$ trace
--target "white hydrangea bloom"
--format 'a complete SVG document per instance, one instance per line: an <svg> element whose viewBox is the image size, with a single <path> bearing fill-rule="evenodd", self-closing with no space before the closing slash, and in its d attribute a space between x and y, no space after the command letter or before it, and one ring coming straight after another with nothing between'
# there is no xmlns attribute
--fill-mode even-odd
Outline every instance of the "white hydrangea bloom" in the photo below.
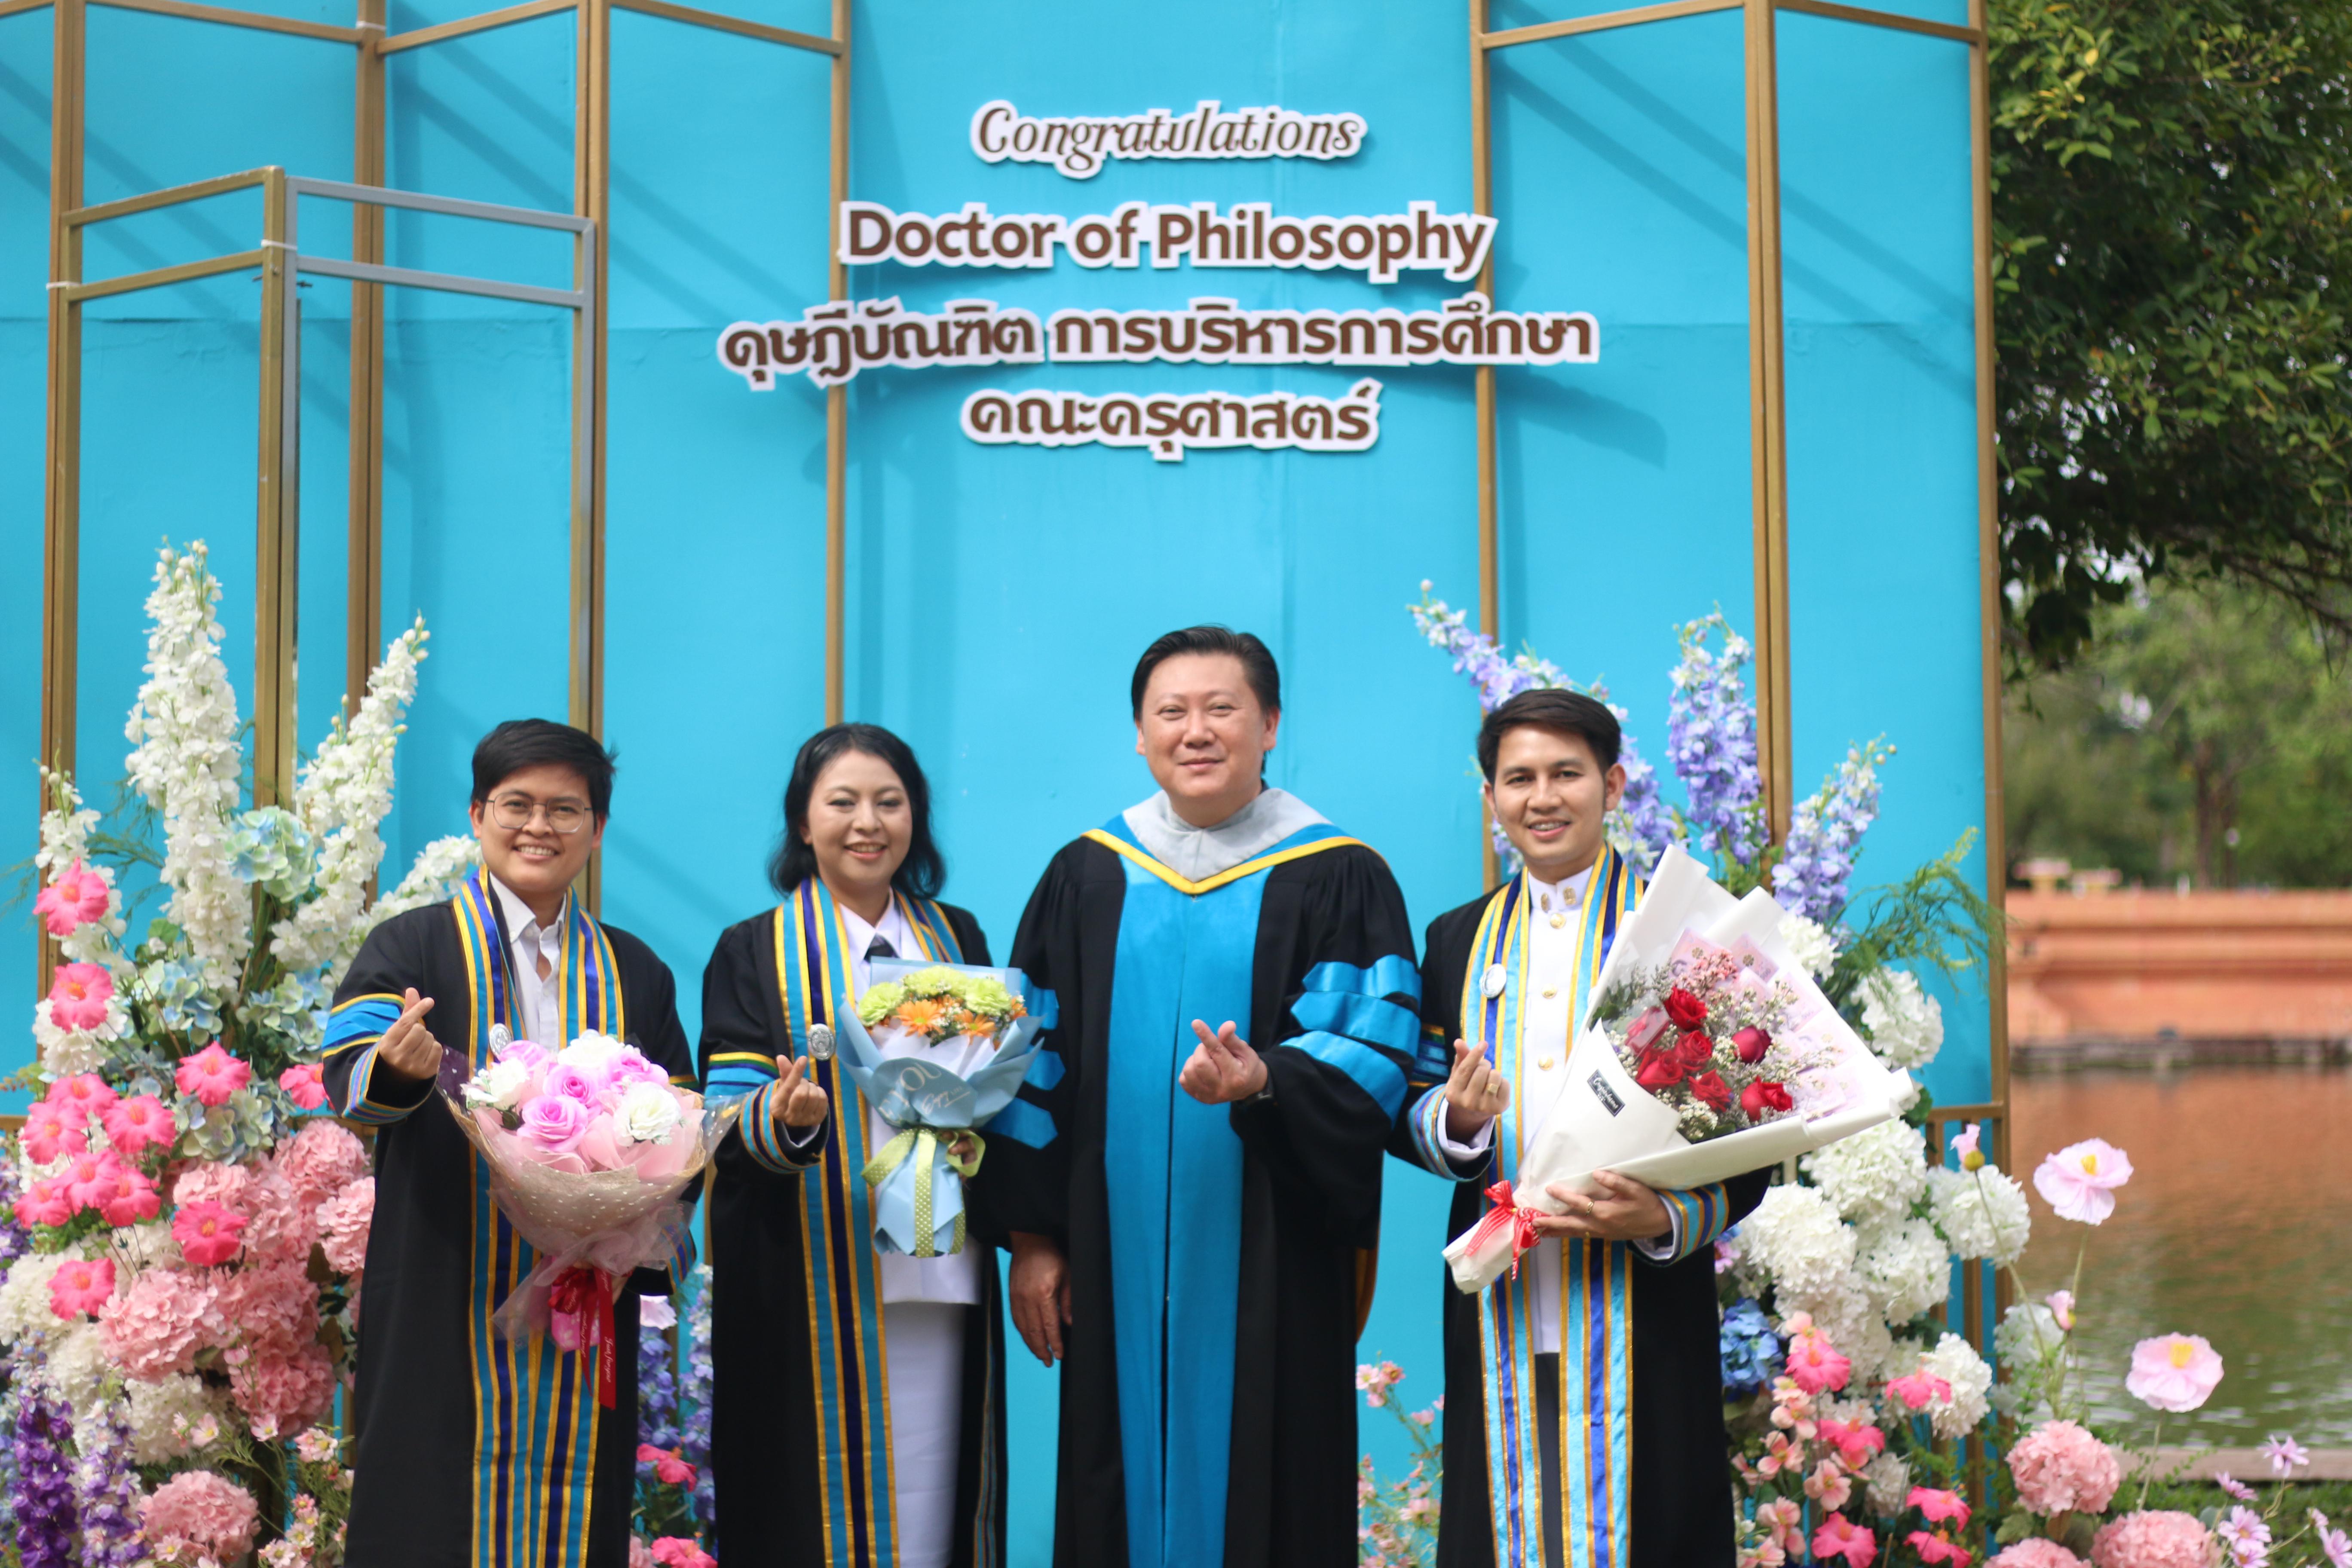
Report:
<svg viewBox="0 0 2352 1568"><path fill-rule="evenodd" d="M1852 1266L1855 1248L1854 1232L1841 1221L1827 1194L1813 1187L1784 1183L1769 1188L1759 1206L1738 1226L1744 1250L1742 1272L1768 1279L1780 1289L1783 1311L1806 1309L1789 1305L1790 1296L1809 1297L1829 1293L1838 1287Z"/></svg>
<svg viewBox="0 0 2352 1568"><path fill-rule="evenodd" d="M130 781L162 817L166 845L160 879L172 890L164 913L184 932L209 988L222 994L232 989L252 942L250 890L236 874L231 843L232 821L240 805L243 760L236 698L218 648L224 635L216 615L220 590L206 567L206 549L200 542L183 555L166 547L161 552L146 609L151 620L145 681L124 730L133 747L125 763Z"/></svg>
<svg viewBox="0 0 2352 1568"><path fill-rule="evenodd" d="M1817 979L1825 980L1832 972L1839 946L1832 933L1820 924L1799 913L1790 912L1783 915L1778 925L1779 935L1799 963Z"/></svg>
<svg viewBox="0 0 2352 1568"><path fill-rule="evenodd" d="M1785 1290L1776 1299L1782 1311L1809 1311L1816 1328L1851 1363L1850 1389L1859 1389L1882 1378L1899 1358L1907 1364L1911 1357L1900 1354L1882 1310L1872 1301L1870 1287L1858 1269L1848 1268L1829 1289L1793 1298Z"/></svg>
<svg viewBox="0 0 2352 1568"><path fill-rule="evenodd" d="M1863 1005L1863 1021L1877 1054L1892 1067L1907 1069L1922 1067L1932 1061L1940 1048L1944 1035L1939 1002L1925 994L1915 973L1890 967L1875 970L1862 980L1858 990Z"/></svg>
<svg viewBox="0 0 2352 1568"><path fill-rule="evenodd" d="M131 1381L126 1386L128 1424L131 1432L133 1458L141 1464L162 1464L182 1458L190 1451L189 1436L179 1429L175 1418L183 1418L191 1429L206 1415L219 1415L217 1404L202 1381L194 1375L173 1373L152 1383Z"/></svg>
<svg viewBox="0 0 2352 1568"><path fill-rule="evenodd" d="M99 1324L85 1319L65 1329L49 1342L46 1355L45 1376L51 1389L71 1408L78 1421L96 1411L110 1371Z"/></svg>
<svg viewBox="0 0 2352 1568"><path fill-rule="evenodd" d="M1889 1222L1906 1214L1926 1190L1927 1171L1923 1131L1900 1121L1889 1121L1827 1145L1802 1157L1802 1170L1827 1194L1843 1217L1858 1225Z"/></svg>
<svg viewBox="0 0 2352 1568"><path fill-rule="evenodd" d="M274 928L273 952L286 967L299 971L332 964L331 987L364 937L360 924L369 884L384 855L380 826L391 807L394 752L404 712L414 696L427 635L422 618L389 645L384 658L369 677L366 695L347 728L341 721L303 769L295 793L294 811L318 847L314 880L317 895Z"/></svg>
<svg viewBox="0 0 2352 1568"><path fill-rule="evenodd" d="M1919 1369L1949 1383L1951 1397L1932 1399L1926 1411L1937 1437L1949 1441L1975 1429L1990 1411L1987 1396L1993 1380L1992 1369L1963 1336L1945 1331L1935 1350L1921 1358Z"/></svg>
<svg viewBox="0 0 2352 1568"><path fill-rule="evenodd" d="M2041 1361L2061 1348L2066 1337L2051 1309L2041 1302L2015 1302L2010 1307L1995 1331L1995 1350L2002 1363L2018 1368Z"/></svg>
<svg viewBox="0 0 2352 1568"><path fill-rule="evenodd" d="M54 1022L50 1000L45 996L35 1003L33 1032L40 1070L49 1079L95 1071L109 1058L108 1043L130 1037L132 1028L128 1001L120 988L108 998L105 1021L92 1030L62 1029ZM85 927L74 933L78 937L89 928Z"/></svg>
<svg viewBox="0 0 2352 1568"><path fill-rule="evenodd" d="M1865 1497L1871 1510L1879 1517L1895 1517L1904 1511L1912 1484L1912 1476L1906 1460L1897 1454L1886 1451L1874 1458L1864 1471Z"/></svg>
<svg viewBox="0 0 2352 1568"><path fill-rule="evenodd" d="M62 1324L52 1306L49 1290L51 1279L73 1257L67 1253L28 1253L11 1263L4 1280L0 1280L0 1343L12 1344L25 1339L44 1340Z"/></svg>
<svg viewBox="0 0 2352 1568"><path fill-rule="evenodd" d="M2005 1267L2022 1253L2030 1235L2031 1218L2026 1198L2018 1182L1990 1163L1972 1174L1938 1165L1928 1172L1928 1197L1931 1217L1956 1256L1967 1259L1986 1258Z"/></svg>
<svg viewBox="0 0 2352 1568"><path fill-rule="evenodd" d="M1859 1226L1860 1244L1856 1268L1873 1308L1888 1322L1906 1322L1948 1299L1951 1256L1935 1228L1927 1221L1907 1215L1889 1222Z"/></svg>

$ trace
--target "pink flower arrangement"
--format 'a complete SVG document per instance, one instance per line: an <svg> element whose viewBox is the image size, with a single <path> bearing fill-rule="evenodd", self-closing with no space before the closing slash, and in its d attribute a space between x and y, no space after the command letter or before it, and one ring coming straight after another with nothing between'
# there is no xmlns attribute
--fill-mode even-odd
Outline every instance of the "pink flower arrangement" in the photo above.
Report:
<svg viewBox="0 0 2352 1568"><path fill-rule="evenodd" d="M635 1048L605 1037L589 1035L552 1057L530 1042L515 1042L466 1084L464 1102L490 1146L558 1171L575 1173L631 1169L647 1182L669 1181L698 1152L698 1100L670 1087L666 1074Z"/></svg>
<svg viewBox="0 0 2352 1568"><path fill-rule="evenodd" d="M193 1097L208 1108L223 1105L251 1079L251 1067L230 1054L215 1040L200 1051L181 1059L175 1070L175 1084L182 1094Z"/></svg>
<svg viewBox="0 0 2352 1568"><path fill-rule="evenodd" d="M279 1145L272 1162L289 1184L299 1205L314 1208L371 1172L366 1148L348 1130L332 1121L313 1121L303 1127L289 1142Z"/></svg>
<svg viewBox="0 0 2352 1568"><path fill-rule="evenodd" d="M325 1107L327 1097L323 1083L323 1066L320 1064L302 1064L288 1068L279 1074L278 1080L279 1086L300 1110L314 1110Z"/></svg>
<svg viewBox="0 0 2352 1568"><path fill-rule="evenodd" d="M665 1484L680 1486L691 1489L698 1482L697 1468L682 1459L682 1448L663 1449L649 1444L640 1444L635 1456L638 1463L653 1465L657 1481Z"/></svg>
<svg viewBox="0 0 2352 1568"><path fill-rule="evenodd" d="M1787 1373L1809 1394L1843 1389L1851 1377L1850 1359L1838 1352L1824 1336L1811 1327L1809 1315L1790 1340L1786 1361Z"/></svg>
<svg viewBox="0 0 2352 1568"><path fill-rule="evenodd" d="M2032 1537L2007 1547L1989 1561L1986 1568L2084 1568L2083 1560L2060 1543L2042 1537Z"/></svg>
<svg viewBox="0 0 2352 1568"><path fill-rule="evenodd" d="M2121 1482L2121 1466L2112 1448L2075 1422L2054 1419L2038 1427L2013 1445L2006 1457L2016 1481L2018 1498L2030 1511L2045 1517L2066 1512L2104 1513Z"/></svg>
<svg viewBox="0 0 2352 1568"><path fill-rule="evenodd" d="M205 1556L223 1561L237 1559L250 1550L259 1514L252 1494L215 1472L192 1468L169 1478L144 1501L141 1512L142 1532L152 1546L192 1546Z"/></svg>
<svg viewBox="0 0 2352 1568"><path fill-rule="evenodd" d="M104 879L79 860L36 897L34 910L50 936L65 938L81 926L104 918L108 911L110 889Z"/></svg>
<svg viewBox="0 0 2352 1568"><path fill-rule="evenodd" d="M1876 1554L1876 1542L1873 1531L1847 1521L1842 1513L1832 1512L1815 1531L1811 1542L1812 1552L1817 1561L1825 1563L1835 1558L1843 1558L1850 1568L1869 1568Z"/></svg>
<svg viewBox="0 0 2352 1568"><path fill-rule="evenodd" d="M104 1026L113 990L112 979L103 965L83 962L63 963L57 967L48 998L51 1022L62 1029L91 1031Z"/></svg>
<svg viewBox="0 0 2352 1568"><path fill-rule="evenodd" d="M135 1158L150 1147L169 1147L179 1135L171 1112L155 1095L141 1095L117 1102L105 1112L102 1120L103 1131L119 1152L128 1158Z"/></svg>
<svg viewBox="0 0 2352 1568"><path fill-rule="evenodd" d="M664 1568L717 1568L716 1559L701 1550L696 1542L688 1538L663 1537L653 1542L648 1555L651 1562Z"/></svg>
<svg viewBox="0 0 2352 1568"><path fill-rule="evenodd" d="M1927 1405L1938 1399L1948 1401L1952 1395L1948 1380L1931 1373L1923 1369L1902 1377L1888 1380L1885 1385L1887 1393L1913 1411L1924 1410Z"/></svg>
<svg viewBox="0 0 2352 1568"><path fill-rule="evenodd" d="M2115 1190L2127 1183L2134 1170L2126 1152L2099 1139L2080 1142L2046 1157L2033 1175L2035 1187L2061 1218L2095 1225L2103 1222L2115 1210Z"/></svg>
<svg viewBox="0 0 2352 1568"><path fill-rule="evenodd" d="M317 1211L320 1247L331 1268L344 1275L358 1277L362 1271L371 1227L375 1184L373 1177L362 1177L348 1184Z"/></svg>
<svg viewBox="0 0 2352 1568"><path fill-rule="evenodd" d="M53 1313L60 1319L72 1320L100 1311L113 1297L116 1269L111 1259L76 1259L65 1263L51 1279L48 1286Z"/></svg>
<svg viewBox="0 0 2352 1568"><path fill-rule="evenodd" d="M202 1200L181 1205L173 1217L172 1232L187 1261L198 1267L211 1267L233 1262L242 1247L239 1238L247 1222L244 1215L218 1203Z"/></svg>
<svg viewBox="0 0 2352 1568"><path fill-rule="evenodd" d="M2175 1511L2142 1510L2125 1515L2103 1526L2093 1539L2092 1560L2096 1568L2214 1568L2220 1558L2220 1545L2195 1516Z"/></svg>
<svg viewBox="0 0 2352 1568"><path fill-rule="evenodd" d="M2127 1392L2159 1411L2184 1412L2201 1407L2223 1376L2223 1361L2202 1336L2173 1334L2144 1339L2134 1347L2131 1368L2125 1380Z"/></svg>

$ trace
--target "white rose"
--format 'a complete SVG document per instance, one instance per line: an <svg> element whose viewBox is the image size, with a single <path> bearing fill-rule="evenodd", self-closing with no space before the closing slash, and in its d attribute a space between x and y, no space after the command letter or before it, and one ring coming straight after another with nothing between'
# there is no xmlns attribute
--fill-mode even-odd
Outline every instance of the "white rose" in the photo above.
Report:
<svg viewBox="0 0 2352 1568"><path fill-rule="evenodd" d="M562 1064L591 1072L604 1066L629 1048L621 1040L610 1036L592 1031L583 1034L558 1053L557 1060Z"/></svg>
<svg viewBox="0 0 2352 1568"><path fill-rule="evenodd" d="M502 1059L489 1063L474 1074L465 1086L464 1098L469 1107L504 1110L512 1108L520 1099L530 1079L530 1068L520 1060Z"/></svg>
<svg viewBox="0 0 2352 1568"><path fill-rule="evenodd" d="M623 1093L614 1113L616 1125L622 1135L630 1142L666 1143L683 1118L677 1100L666 1086L642 1082L633 1084Z"/></svg>

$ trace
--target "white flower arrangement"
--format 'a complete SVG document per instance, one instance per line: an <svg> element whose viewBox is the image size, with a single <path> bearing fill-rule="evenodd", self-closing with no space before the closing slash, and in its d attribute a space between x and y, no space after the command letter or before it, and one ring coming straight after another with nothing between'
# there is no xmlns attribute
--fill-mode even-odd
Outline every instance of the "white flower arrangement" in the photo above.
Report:
<svg viewBox="0 0 2352 1568"><path fill-rule="evenodd" d="M1826 1145L1802 1157L1801 1169L1827 1194L1843 1219L1857 1225L1893 1221L1906 1215L1927 1189L1924 1134L1916 1128L1897 1121L1884 1122L1853 1136Z"/></svg>
<svg viewBox="0 0 2352 1568"><path fill-rule="evenodd" d="M193 1440L199 1425L210 1416L215 1428L221 1424L219 1405L199 1377L184 1373L165 1373L158 1381L128 1380L125 1385L126 1415L132 1439L132 1459L142 1465L163 1465L186 1457L199 1446Z"/></svg>
<svg viewBox="0 0 2352 1568"><path fill-rule="evenodd" d="M1944 1302L1948 1293L1950 1255L1943 1239L1927 1220L1906 1215L1887 1222L1865 1226L1859 1230L1860 1248L1855 1268L1869 1303L1884 1322L1907 1322Z"/></svg>
<svg viewBox="0 0 2352 1568"><path fill-rule="evenodd" d="M2003 1267L2014 1261L2023 1251L2030 1235L2031 1214L2021 1184L1996 1166L1988 1164L1978 1172L1969 1173L1938 1166L1927 1172L1929 1215L1957 1257L1966 1259L1987 1259Z"/></svg>
<svg viewBox="0 0 2352 1568"><path fill-rule="evenodd" d="M1990 1414L1988 1396L1993 1379L1992 1368L1962 1335L1948 1331L1942 1334L1935 1349L1921 1357L1918 1369L1949 1385L1949 1395L1939 1394L1929 1401L1925 1412L1937 1436L1948 1442L1976 1428Z"/></svg>
<svg viewBox="0 0 2352 1568"><path fill-rule="evenodd" d="M1784 1311L1810 1310L1810 1301L1834 1294L1854 1263L1858 1239L1855 1231L1842 1220L1827 1194L1816 1187L1784 1183L1771 1187L1738 1228L1746 1250L1741 1266L1744 1278L1764 1277L1780 1290Z"/></svg>
<svg viewBox="0 0 2352 1568"><path fill-rule="evenodd" d="M1892 1066L1907 1069L1923 1067L1932 1061L1939 1050L1944 1036L1940 1003L1926 994L1917 977L1910 972L1885 966L1864 976L1856 991L1862 1000L1862 1021L1878 1055Z"/></svg>
<svg viewBox="0 0 2352 1568"><path fill-rule="evenodd" d="M1800 913L1790 911L1783 916L1779 924L1780 934L1800 963L1818 980L1827 980L1834 970L1839 945L1833 933L1819 923Z"/></svg>

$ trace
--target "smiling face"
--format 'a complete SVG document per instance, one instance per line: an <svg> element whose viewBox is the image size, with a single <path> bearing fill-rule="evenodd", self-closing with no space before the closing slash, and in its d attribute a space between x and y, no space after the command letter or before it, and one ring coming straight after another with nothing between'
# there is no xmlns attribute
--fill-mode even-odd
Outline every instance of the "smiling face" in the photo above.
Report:
<svg viewBox="0 0 2352 1568"><path fill-rule="evenodd" d="M512 773L490 791L488 802L475 801L468 811L487 869L543 919L551 918L600 843L604 823L591 814L588 783L578 771L556 764L540 764ZM580 825L575 832L559 833L551 818L576 815ZM499 821L501 812L517 816L529 813L526 826L511 829Z"/></svg>
<svg viewBox="0 0 2352 1568"><path fill-rule="evenodd" d="M888 905L891 880L908 855L913 837L913 815L908 795L898 773L885 761L867 752L852 750L837 754L819 773L810 795L802 834L814 854L820 878L835 895L869 921L878 920Z"/></svg>
<svg viewBox="0 0 2352 1568"><path fill-rule="evenodd" d="M1538 880L1556 883L1593 865L1602 842L1605 813L1619 805L1626 777L1621 764L1602 770L1587 739L1574 732L1534 724L1518 724L1501 734L1494 776L1484 791L1495 818L1527 867Z"/></svg>
<svg viewBox="0 0 2352 1568"><path fill-rule="evenodd" d="M1138 720L1137 750L1181 818L1196 826L1213 826L1231 816L1261 793L1263 759L1276 745L1281 714L1265 710L1248 685L1241 658L1229 654L1179 654L1164 659L1152 669Z"/></svg>

